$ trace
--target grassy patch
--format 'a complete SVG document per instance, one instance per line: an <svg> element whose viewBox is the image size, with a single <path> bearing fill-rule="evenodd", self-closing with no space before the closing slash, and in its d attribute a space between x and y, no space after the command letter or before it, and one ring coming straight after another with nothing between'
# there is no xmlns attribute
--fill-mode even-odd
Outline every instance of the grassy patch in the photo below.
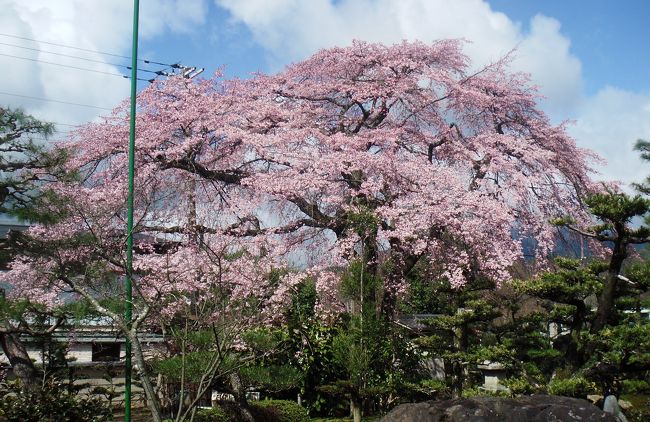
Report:
<svg viewBox="0 0 650 422"><path fill-rule="evenodd" d="M639 409L650 410L650 395L644 394L631 394L629 395L622 395L620 399L628 401L633 405L634 408Z"/></svg>

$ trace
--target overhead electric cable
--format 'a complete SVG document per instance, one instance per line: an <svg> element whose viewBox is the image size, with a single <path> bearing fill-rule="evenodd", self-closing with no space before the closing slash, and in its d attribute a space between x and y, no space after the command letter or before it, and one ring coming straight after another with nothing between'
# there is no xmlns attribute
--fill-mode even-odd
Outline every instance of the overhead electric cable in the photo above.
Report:
<svg viewBox="0 0 650 422"><path fill-rule="evenodd" d="M51 45L83 51L96 53L131 60L131 57L126 56L122 55L79 47L67 45L56 43L25 37L14 35L12 34L0 33L0 36L8 37L12 38L25 40ZM152 60L144 59L137 59L138 61L143 62L149 64L154 64L176 68L179 68L180 65L177 63L174 64L164 63Z"/></svg>
<svg viewBox="0 0 650 422"><path fill-rule="evenodd" d="M74 127L79 127L84 125L82 124L71 124L67 123L53 122L49 122L55 125Z"/></svg>
<svg viewBox="0 0 650 422"><path fill-rule="evenodd" d="M11 93L5 92L0 91L0 94L5 95L17 97L37 100L71 105L85 107L98 109L111 111L113 109L109 108L91 105L65 101L45 98L31 96Z"/></svg>
<svg viewBox="0 0 650 422"><path fill-rule="evenodd" d="M0 46L1 45L19 48L38 52L42 53L49 54L71 58L90 62L110 65L118 67L122 67L130 70L131 68L129 65L107 62L100 60L91 59L83 57L61 53L43 50L39 48L35 48L22 46L8 43L0 42ZM164 70L157 71L147 69L143 69L139 68L138 71L156 74L159 75L164 75L166 67Z"/></svg>
<svg viewBox="0 0 650 422"><path fill-rule="evenodd" d="M18 59L36 62L52 65L74 69L84 71L120 77L130 79L130 76L109 72L92 69L79 67L75 66L58 63L46 61L38 59L28 58L1 53L0 52L0 56L3 56ZM136 80L148 82L152 82L154 80L152 79L136 78Z"/></svg>

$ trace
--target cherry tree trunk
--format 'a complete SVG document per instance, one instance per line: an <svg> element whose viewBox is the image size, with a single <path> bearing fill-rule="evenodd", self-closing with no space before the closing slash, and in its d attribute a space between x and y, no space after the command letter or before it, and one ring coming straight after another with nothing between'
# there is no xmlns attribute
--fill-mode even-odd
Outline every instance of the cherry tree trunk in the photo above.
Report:
<svg viewBox="0 0 650 422"><path fill-rule="evenodd" d="M241 415L243 419L247 422L254 422L254 418L248 409L248 405L244 388L240 377L238 373L234 372L230 374L229 379L231 390L241 410Z"/></svg>
<svg viewBox="0 0 650 422"><path fill-rule="evenodd" d="M129 340L131 341L133 353L139 370L139 377L143 387L148 406L151 412L153 422L161 422L162 420L158 396L152 384L147 370L145 361L140 342L135 333L128 333Z"/></svg>

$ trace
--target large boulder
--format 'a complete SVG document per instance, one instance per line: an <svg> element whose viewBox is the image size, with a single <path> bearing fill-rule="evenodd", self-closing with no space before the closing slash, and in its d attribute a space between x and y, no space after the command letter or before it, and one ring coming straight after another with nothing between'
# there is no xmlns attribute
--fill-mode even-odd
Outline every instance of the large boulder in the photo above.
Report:
<svg viewBox="0 0 650 422"><path fill-rule="evenodd" d="M583 422L599 421L606 422L616 422L616 419L585 400L557 396L537 395L514 398L480 397L455 399L442 401L433 401L410 404L404 404L397 407L380 420L384 422L545 422L549 421L564 422L578 421Z"/></svg>

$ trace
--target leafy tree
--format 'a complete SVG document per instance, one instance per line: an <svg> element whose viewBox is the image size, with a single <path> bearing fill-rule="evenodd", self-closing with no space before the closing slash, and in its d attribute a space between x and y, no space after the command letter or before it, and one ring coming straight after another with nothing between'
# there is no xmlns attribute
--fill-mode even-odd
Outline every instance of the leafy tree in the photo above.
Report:
<svg viewBox="0 0 650 422"><path fill-rule="evenodd" d="M629 281L617 287L610 323L596 333L590 331L598 317L597 298L606 287L608 263L597 260L584 262L565 258L558 258L554 269L528 282L515 282L515 289L540 301L536 309L516 325L522 333L528 325L546 340L546 347L537 346L533 343L519 343L519 349L526 352L520 359L542 374L541 383L547 383L553 379L557 381L550 389L560 386L570 386L574 384L598 386L601 392L620 394L623 381L643 378L648 368L650 352L646 334L650 326L647 320L639 316L643 294L648 290L647 263L637 263L627 268L624 278Z"/></svg>
<svg viewBox="0 0 650 422"><path fill-rule="evenodd" d="M287 341L286 355L275 356L278 361L288 362L300 370L302 377L300 392L303 403L313 414L327 414L326 410L332 407L327 401L327 396L317 388L321 386L333 383L340 375L333 362L333 342L337 332L340 320L332 321L323 320L317 313L317 293L314 279L308 278L296 287L297 292L293 295L291 306L287 309L285 330L288 334Z"/></svg>
<svg viewBox="0 0 650 422"><path fill-rule="evenodd" d="M648 327L646 322L632 317L640 308L641 294L647 290L646 264L637 264L628 269L635 282L624 276L626 263L635 255L635 247L650 242L650 201L645 196L649 191L647 182L634 185L642 194L630 195L606 186L600 191L586 196L585 203L596 221L578 223L572 217L560 219L555 223L596 242L592 246L606 258L607 262L594 261L587 265L567 260L559 260L559 271L545 275L535 281L521 286L529 293L554 303L550 319L569 331L564 344L570 366L575 370L584 370L586 375L599 382L605 391L619 391L621 377L634 376L634 370L647 369L646 361L647 345L641 340ZM644 159L649 160L649 144L641 139L636 146ZM596 301L590 301L588 295L595 295ZM644 223L638 225L638 219L645 219Z"/></svg>

